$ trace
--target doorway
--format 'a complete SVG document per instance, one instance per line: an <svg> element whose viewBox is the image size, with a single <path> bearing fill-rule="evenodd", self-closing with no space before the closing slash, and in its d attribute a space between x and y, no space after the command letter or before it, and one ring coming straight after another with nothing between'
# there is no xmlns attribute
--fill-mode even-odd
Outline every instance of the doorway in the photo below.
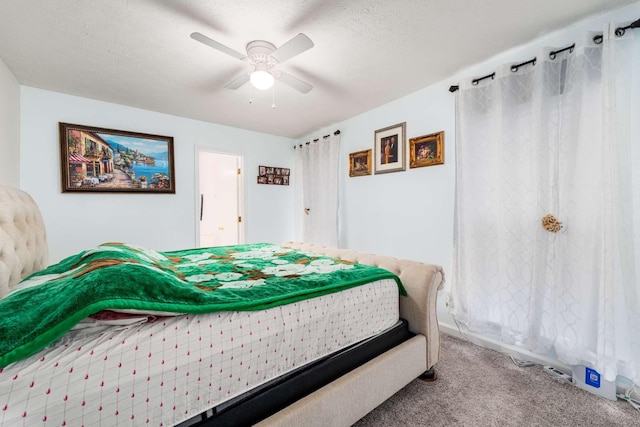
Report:
<svg viewBox="0 0 640 427"><path fill-rule="evenodd" d="M244 243L242 173L242 156L234 154L221 153L198 149L197 154L198 163L197 176L198 185L196 206L197 218L197 237L198 247L222 246L239 244Z"/></svg>

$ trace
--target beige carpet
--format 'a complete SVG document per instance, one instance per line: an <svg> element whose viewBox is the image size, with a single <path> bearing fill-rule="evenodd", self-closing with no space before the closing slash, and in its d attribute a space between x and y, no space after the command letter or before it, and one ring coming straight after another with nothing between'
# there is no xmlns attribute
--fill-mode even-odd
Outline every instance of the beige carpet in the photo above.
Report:
<svg viewBox="0 0 640 427"><path fill-rule="evenodd" d="M568 384L561 384L545 373L540 366L522 368L515 365L507 355L443 334L440 361L436 366L438 379L431 383L415 380L357 423L356 427L375 426L519 426L640 426L640 413L620 399L616 402L605 399Z"/></svg>

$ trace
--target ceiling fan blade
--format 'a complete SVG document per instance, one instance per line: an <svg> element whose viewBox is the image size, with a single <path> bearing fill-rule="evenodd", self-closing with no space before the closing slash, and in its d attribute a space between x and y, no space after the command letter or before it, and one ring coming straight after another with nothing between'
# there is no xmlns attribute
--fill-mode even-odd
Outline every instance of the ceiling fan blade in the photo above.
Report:
<svg viewBox="0 0 640 427"><path fill-rule="evenodd" d="M239 75L231 81L224 86L225 88L234 90L239 88L243 85L249 81L250 77L248 73L244 72L243 73Z"/></svg>
<svg viewBox="0 0 640 427"><path fill-rule="evenodd" d="M283 83L297 90L302 93L306 94L312 90L313 86L289 74L280 71L280 75L277 79Z"/></svg>
<svg viewBox="0 0 640 427"><path fill-rule="evenodd" d="M193 39L211 47L222 52L234 57L240 60L246 59L246 55L240 53L200 33L194 32L189 36Z"/></svg>
<svg viewBox="0 0 640 427"><path fill-rule="evenodd" d="M313 47L314 43L303 33L299 33L299 34L275 50L271 55L281 63Z"/></svg>

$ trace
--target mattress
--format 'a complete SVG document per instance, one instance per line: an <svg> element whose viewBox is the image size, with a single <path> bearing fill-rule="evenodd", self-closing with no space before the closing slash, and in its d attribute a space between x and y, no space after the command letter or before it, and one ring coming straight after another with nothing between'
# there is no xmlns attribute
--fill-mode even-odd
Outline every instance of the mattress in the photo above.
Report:
<svg viewBox="0 0 640 427"><path fill-rule="evenodd" d="M409 330L407 320L401 319L396 325L379 334L295 370L249 392L209 410L199 416L180 424L179 427L233 427L255 425L302 399L379 356L416 336Z"/></svg>
<svg viewBox="0 0 640 427"><path fill-rule="evenodd" d="M286 373L382 332L395 324L399 317L398 285L391 279L374 282L347 290L264 310L247 312L223 312L162 318L141 324L114 326L91 333L70 333L52 345L28 358L0 369L0 426L54 425L58 426L131 425L171 426L180 423Z"/></svg>

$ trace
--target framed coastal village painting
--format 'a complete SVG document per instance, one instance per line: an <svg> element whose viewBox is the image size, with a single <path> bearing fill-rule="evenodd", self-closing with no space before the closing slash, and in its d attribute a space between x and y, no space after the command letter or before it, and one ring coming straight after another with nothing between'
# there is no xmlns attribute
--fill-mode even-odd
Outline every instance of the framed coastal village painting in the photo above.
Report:
<svg viewBox="0 0 640 427"><path fill-rule="evenodd" d="M375 174L390 172L401 171L406 170L405 154L406 148L406 122L405 122L374 131Z"/></svg>
<svg viewBox="0 0 640 427"><path fill-rule="evenodd" d="M173 137L101 128L59 122L62 192L123 192L146 193L175 193Z"/></svg>

